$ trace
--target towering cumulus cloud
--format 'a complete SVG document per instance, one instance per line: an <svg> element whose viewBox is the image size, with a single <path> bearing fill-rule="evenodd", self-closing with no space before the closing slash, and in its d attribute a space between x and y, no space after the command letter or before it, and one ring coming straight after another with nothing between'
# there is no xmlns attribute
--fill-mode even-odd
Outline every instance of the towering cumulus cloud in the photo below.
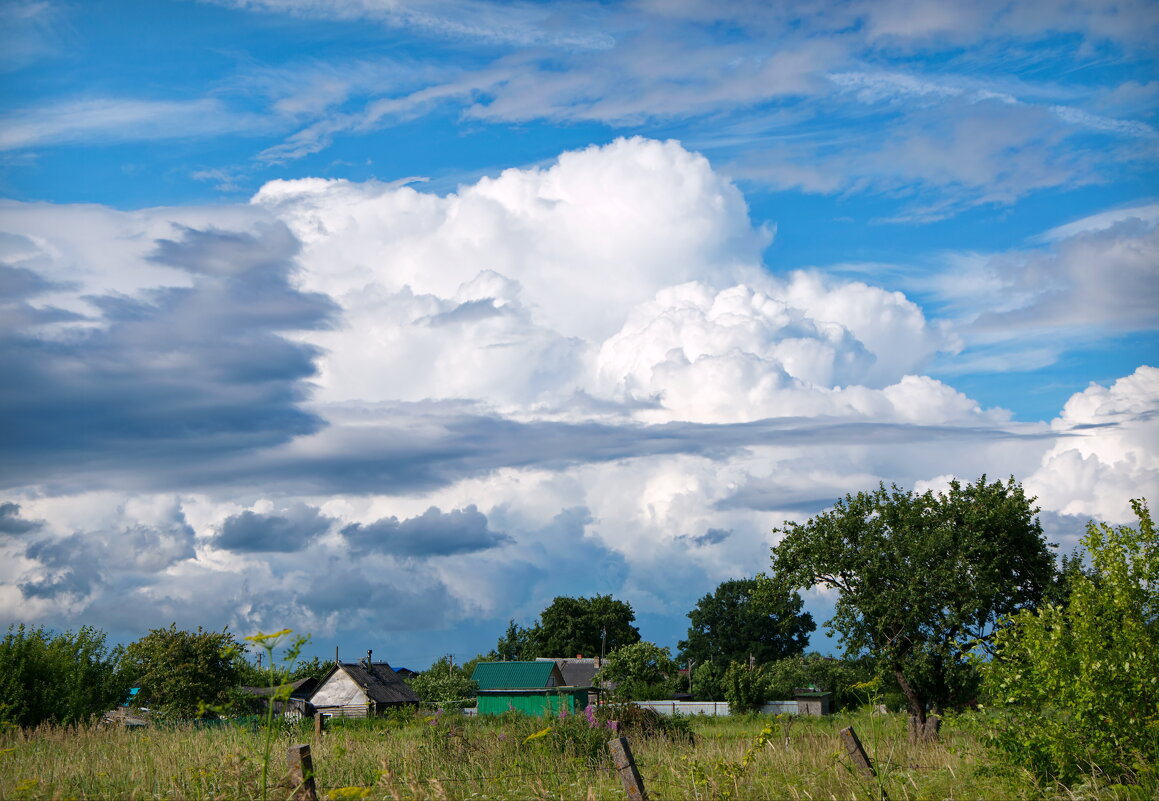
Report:
<svg viewBox="0 0 1159 801"><path fill-rule="evenodd" d="M1125 507L1121 487L1156 493L1156 369L1143 367L1109 387L1097 385L1073 397L1053 423L1020 423L1002 408L988 408L930 373L961 351L1014 347L997 336L977 292L946 279L908 294L819 269L787 271L763 260L773 232L752 223L742 192L701 157L677 143L633 138L563 154L543 166L507 170L440 195L419 185L313 179L268 182L246 205L120 212L101 207L10 204L4 207L0 406L6 452L0 474L0 608L5 616L56 623L80 618L126 635L167 623L296 628L334 639L353 629L412 645L440 627L484 650L509 618L529 619L557 594L617 593L659 626L652 638L676 640L690 605L720 580L750 574L765 563L774 525L821 510L838 495L884 482L928 486L952 476L1025 476L1048 513L1115 517ZM1053 233L1018 265L1061 263L1081 293L1079 263L1153 229L1145 220L1098 232ZM1026 295L1023 320L1046 331L1068 317L1062 299ZM1130 275L1144 276L1148 265L1120 253ZM1008 281L1035 282L1007 269Z"/></svg>

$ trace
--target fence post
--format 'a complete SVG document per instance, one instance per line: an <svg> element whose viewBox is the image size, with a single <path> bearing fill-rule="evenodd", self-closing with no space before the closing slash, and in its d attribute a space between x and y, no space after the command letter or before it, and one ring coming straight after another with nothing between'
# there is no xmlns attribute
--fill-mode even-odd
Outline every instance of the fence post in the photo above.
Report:
<svg viewBox="0 0 1159 801"><path fill-rule="evenodd" d="M635 764L627 737L620 737L609 741L608 746L612 756L615 767L620 777L629 801L647 801L648 797L641 777Z"/></svg>
<svg viewBox="0 0 1159 801"><path fill-rule="evenodd" d="M318 712L316 712L314 718L314 737L319 739L325 734L325 716Z"/></svg>
<svg viewBox="0 0 1159 801"><path fill-rule="evenodd" d="M852 726L841 729L840 734L846 749L859 771L868 778L872 778L876 775L875 771L858 738Z"/></svg>
<svg viewBox="0 0 1159 801"><path fill-rule="evenodd" d="M291 801L317 801L317 795L311 754L309 745L295 745L288 748L287 757L289 771L288 782L292 792L290 797Z"/></svg>

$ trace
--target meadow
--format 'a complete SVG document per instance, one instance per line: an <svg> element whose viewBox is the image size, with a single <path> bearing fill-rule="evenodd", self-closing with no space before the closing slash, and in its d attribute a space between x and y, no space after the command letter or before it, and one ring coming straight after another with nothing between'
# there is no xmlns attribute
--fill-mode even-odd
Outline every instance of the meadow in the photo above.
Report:
<svg viewBox="0 0 1159 801"><path fill-rule="evenodd" d="M1020 799L1059 798L1138 799L1138 788L1042 787L1021 771L994 765L967 728L948 723L938 743L910 745L903 716L858 712L821 718L750 716L685 719L692 738L625 731L651 799ZM319 799L619 799L626 794L607 757L606 742L617 734L576 715L567 720L506 716L488 719L410 713L371 721L338 721L318 740L308 725L279 723L274 731L266 799L286 799L290 789L280 784L287 747L296 743L311 743ZM256 723L200 728L188 725L130 730L111 726L14 728L0 734L0 799L261 799L264 729ZM853 725L879 773L875 779L865 779L854 770L839 737L840 728Z"/></svg>

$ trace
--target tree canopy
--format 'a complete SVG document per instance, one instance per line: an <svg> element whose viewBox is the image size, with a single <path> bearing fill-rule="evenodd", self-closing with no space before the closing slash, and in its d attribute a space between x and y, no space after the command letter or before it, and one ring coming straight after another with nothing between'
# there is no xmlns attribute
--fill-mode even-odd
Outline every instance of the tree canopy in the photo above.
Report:
<svg viewBox="0 0 1159 801"><path fill-rule="evenodd" d="M927 706L935 712L971 700L977 688L977 673L969 659L970 651L991 641L1003 617L1038 603L1053 577L1053 560L1032 504L1016 481L987 483L985 475L970 485L953 481L946 492L907 493L896 486L846 496L831 509L803 523L788 522L778 531L785 536L773 549L773 579L786 588L807 588L818 584L838 590L834 616L826 625L840 637L850 657L867 653L898 680L912 716L925 728Z"/></svg>
<svg viewBox="0 0 1159 801"><path fill-rule="evenodd" d="M82 723L121 704L128 695L129 685L119 670L120 649L106 649L104 632L85 626L75 632L55 633L42 627L27 627L22 624L10 628L0 644L0 722L24 726L34 726L44 722L63 724Z"/></svg>
<svg viewBox="0 0 1159 801"><path fill-rule="evenodd" d="M629 603L614 599L611 595L597 595L591 598L559 596L541 613L539 621L529 628L521 628L511 621L505 634L497 643L495 654L500 659L533 659L539 657L570 657L580 654L591 656L599 655L602 648L605 654L623 646L640 641L639 630L632 624L636 617Z"/></svg>
<svg viewBox="0 0 1159 801"><path fill-rule="evenodd" d="M216 709L231 706L241 673L238 657L241 645L227 629L217 632L201 630L200 626L196 632L179 630L172 624L167 628L154 629L126 648L124 658L125 675L140 689L136 702L162 716L176 718L202 717Z"/></svg>
<svg viewBox="0 0 1159 801"><path fill-rule="evenodd" d="M682 661L691 660L699 665L710 660L726 667L731 661L746 662L751 656L763 664L804 652L810 634L816 627L811 615L802 611L802 602L799 593L775 586L762 576L756 578L731 580L721 583L713 593L705 595L688 615L690 622L687 638L679 643Z"/></svg>
<svg viewBox="0 0 1159 801"><path fill-rule="evenodd" d="M616 697L637 700L653 700L669 698L677 687L679 676L679 666L673 661L669 649L646 641L641 641L618 648L609 655L606 663L600 670L597 676L598 682L616 684Z"/></svg>

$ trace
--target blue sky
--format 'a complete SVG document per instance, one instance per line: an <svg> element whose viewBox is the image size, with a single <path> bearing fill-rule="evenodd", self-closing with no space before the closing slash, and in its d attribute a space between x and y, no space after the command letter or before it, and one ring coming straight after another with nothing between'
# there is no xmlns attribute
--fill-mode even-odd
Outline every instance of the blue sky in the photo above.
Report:
<svg viewBox="0 0 1159 801"><path fill-rule="evenodd" d="M695 600L724 580L766 569L775 525L820 511L838 495L887 483L936 489L952 478L1016 475L1039 500L1048 534L1068 549L1087 519L1127 520L1130 497L1159 496L1159 181L1159 6L1152 2L793 2L490 3L473 0L183 0L125 1L3 0L0 4L0 233L4 467L0 468L0 620L100 626L122 639L166 623L309 631L325 652L336 643L421 668L447 651L469 657L492 646L510 617L527 624L557 594L613 593L635 605L645 637L674 647ZM831 599L813 590L806 601L821 618Z"/></svg>

